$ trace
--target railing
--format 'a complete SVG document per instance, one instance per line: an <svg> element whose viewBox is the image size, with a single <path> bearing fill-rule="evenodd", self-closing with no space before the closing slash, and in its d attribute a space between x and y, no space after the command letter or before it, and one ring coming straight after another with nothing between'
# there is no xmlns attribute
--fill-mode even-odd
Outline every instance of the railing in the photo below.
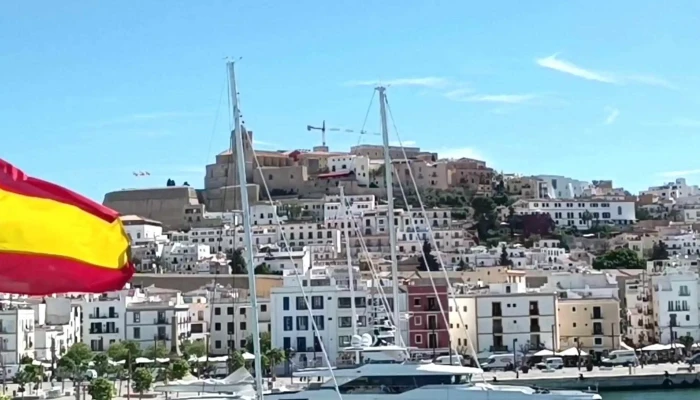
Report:
<svg viewBox="0 0 700 400"><path fill-rule="evenodd" d="M533 332L540 332L541 330L540 331L540 326L538 325L531 325L530 327L530 331Z"/></svg>
<svg viewBox="0 0 700 400"><path fill-rule="evenodd" d="M592 313L591 315L591 319L603 319L602 313Z"/></svg>
<svg viewBox="0 0 700 400"><path fill-rule="evenodd" d="M501 334L503 333L503 329L502 325L494 325L492 331L493 329L493 333L497 334Z"/></svg>
<svg viewBox="0 0 700 400"><path fill-rule="evenodd" d="M158 318L154 319L154 324L159 325L164 325L169 323L166 319L162 318Z"/></svg>
<svg viewBox="0 0 700 400"><path fill-rule="evenodd" d="M687 291L679 291L679 292L678 296L687 297L685 296L690 296L690 293Z"/></svg>
<svg viewBox="0 0 700 400"><path fill-rule="evenodd" d="M593 329L592 332L593 335L605 335L603 329Z"/></svg>
<svg viewBox="0 0 700 400"><path fill-rule="evenodd" d="M537 308L531 308L529 311L529 315L539 315L539 309Z"/></svg>

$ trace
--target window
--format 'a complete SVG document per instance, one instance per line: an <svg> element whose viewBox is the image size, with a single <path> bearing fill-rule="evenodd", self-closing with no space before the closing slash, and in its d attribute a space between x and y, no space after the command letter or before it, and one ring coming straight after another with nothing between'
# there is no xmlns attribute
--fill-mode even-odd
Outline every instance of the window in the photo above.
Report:
<svg viewBox="0 0 700 400"><path fill-rule="evenodd" d="M239 311L240 315L246 315L246 308L242 307L241 307Z"/></svg>
<svg viewBox="0 0 700 400"><path fill-rule="evenodd" d="M221 308L219 307L215 307L214 312L215 315L221 315Z"/></svg>
<svg viewBox="0 0 700 400"><path fill-rule="evenodd" d="M338 308L345 309L347 309L351 308L351 298L349 297L339 297L338 300Z"/></svg>
<svg viewBox="0 0 700 400"><path fill-rule="evenodd" d="M422 325L422 317L420 316L414 316L413 319L415 323L415 325L419 325L418 326Z"/></svg>
<svg viewBox="0 0 700 400"><path fill-rule="evenodd" d="M216 324L215 322L214 328L216 331L220 331L221 329L221 323L217 322Z"/></svg>
<svg viewBox="0 0 700 400"><path fill-rule="evenodd" d="M259 307L261 308L261 312L266 312L267 310L267 305L263 304Z"/></svg>
<svg viewBox="0 0 700 400"><path fill-rule="evenodd" d="M293 320L291 316L285 316L283 319L283 327L284 331L292 331L293 329Z"/></svg>
<svg viewBox="0 0 700 400"><path fill-rule="evenodd" d="M246 323L247 322L244 321L240 322L240 329L241 331L245 331L247 327Z"/></svg>
<svg viewBox="0 0 700 400"><path fill-rule="evenodd" d="M418 298L414 298L414 306L420 306L421 304L421 299L417 297Z"/></svg>
<svg viewBox="0 0 700 400"><path fill-rule="evenodd" d="M338 336L338 342L341 347L347 347L351 345L351 336L349 335Z"/></svg>
<svg viewBox="0 0 700 400"><path fill-rule="evenodd" d="M291 338L289 337L284 337L283 340L283 349L290 349L291 347Z"/></svg>
<svg viewBox="0 0 700 400"><path fill-rule="evenodd" d="M306 309L306 305L303 296L297 296L296 299L296 309L299 310L304 310Z"/></svg>
<svg viewBox="0 0 700 400"><path fill-rule="evenodd" d="M323 297L324 296L312 296L312 309L317 310L323 309L324 308Z"/></svg>
<svg viewBox="0 0 700 400"><path fill-rule="evenodd" d="M602 345L602 338L594 338L594 341L595 345Z"/></svg>
<svg viewBox="0 0 700 400"><path fill-rule="evenodd" d="M220 340L216 340L215 343L215 348L220 349L222 346L222 342Z"/></svg>
<svg viewBox="0 0 700 400"><path fill-rule="evenodd" d="M134 327L133 330L133 335L134 339L139 339L141 338L140 331L140 327Z"/></svg>
<svg viewBox="0 0 700 400"><path fill-rule="evenodd" d="M324 325L325 321L324 316L314 316L313 318L316 325L316 327L320 332L320 330L324 330L325 326Z"/></svg>
<svg viewBox="0 0 700 400"><path fill-rule="evenodd" d="M229 334L233 334L234 332L234 323L232 322L228 322L227 325L227 333Z"/></svg>
<svg viewBox="0 0 700 400"><path fill-rule="evenodd" d="M306 338L304 337L297 337L296 339L297 351L302 351L302 352L307 350Z"/></svg>
<svg viewBox="0 0 700 400"><path fill-rule="evenodd" d="M422 335L420 334L416 334L414 338L416 344L421 344L422 342Z"/></svg>
<svg viewBox="0 0 700 400"><path fill-rule="evenodd" d="M308 330L308 316L297 316L296 318L297 330L301 331L303 330L304 331Z"/></svg>
<svg viewBox="0 0 700 400"><path fill-rule="evenodd" d="M133 315L133 322L136 323L140 323L140 312L134 312Z"/></svg>
<svg viewBox="0 0 700 400"><path fill-rule="evenodd" d="M283 310L285 310L285 311L289 310L289 305L290 307L289 301L289 297L284 297L283 300Z"/></svg>
<svg viewBox="0 0 700 400"><path fill-rule="evenodd" d="M233 315L234 311L233 307L227 307L227 315Z"/></svg>
<svg viewBox="0 0 700 400"><path fill-rule="evenodd" d="M352 326L352 321L351 317L340 317L338 320L338 327L341 328L348 328Z"/></svg>

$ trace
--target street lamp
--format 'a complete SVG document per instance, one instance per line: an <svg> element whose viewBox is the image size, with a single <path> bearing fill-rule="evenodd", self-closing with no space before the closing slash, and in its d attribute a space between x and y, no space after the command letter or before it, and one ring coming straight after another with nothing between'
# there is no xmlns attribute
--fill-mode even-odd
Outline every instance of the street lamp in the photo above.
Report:
<svg viewBox="0 0 700 400"><path fill-rule="evenodd" d="M519 378L519 375L517 365L517 356L516 345L518 340L519 339L515 338L513 340L513 351L514 359L513 364L514 370L516 374L516 378Z"/></svg>

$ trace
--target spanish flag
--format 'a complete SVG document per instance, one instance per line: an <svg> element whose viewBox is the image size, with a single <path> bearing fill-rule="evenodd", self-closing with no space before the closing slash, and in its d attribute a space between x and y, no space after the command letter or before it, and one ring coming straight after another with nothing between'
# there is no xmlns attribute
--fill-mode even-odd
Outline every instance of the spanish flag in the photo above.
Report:
<svg viewBox="0 0 700 400"><path fill-rule="evenodd" d="M122 289L132 276L134 269L129 259L129 239L116 212L67 189L39 179L28 176L0 158L0 293L11 293L33 295L73 292L97 293Z"/></svg>

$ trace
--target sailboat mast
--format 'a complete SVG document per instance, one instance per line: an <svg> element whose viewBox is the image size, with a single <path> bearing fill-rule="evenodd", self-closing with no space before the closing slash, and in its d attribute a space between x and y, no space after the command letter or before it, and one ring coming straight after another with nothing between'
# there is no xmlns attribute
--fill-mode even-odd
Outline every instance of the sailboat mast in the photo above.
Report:
<svg viewBox="0 0 700 400"><path fill-rule="evenodd" d="M389 140L386 109L386 96L384 87L376 87L379 94L381 124L384 152L385 180L388 202L388 210L387 214L390 245L392 284L393 310L395 329L395 344L399 345L401 342L401 333L400 308L398 280L398 273L396 247L396 233L393 197L393 165L391 161L391 156L389 152Z"/></svg>
<svg viewBox="0 0 700 400"><path fill-rule="evenodd" d="M231 135L231 146L233 151L235 145L235 156L237 165L240 195L241 195L242 221L244 228L245 261L248 274L250 298L251 302L251 314L253 321L251 328L255 359L254 363L256 388L258 400L263 400L262 366L261 361L261 350L259 332L259 314L253 260L250 208L247 190L247 182L245 165L244 136L241 126L241 119L235 75L235 63L230 60L227 64L229 75L231 104L233 109L234 129Z"/></svg>
<svg viewBox="0 0 700 400"><path fill-rule="evenodd" d="M349 282L349 288L351 300L352 327L353 335L358 335L357 320L357 316L355 302L354 279L354 274L350 250L350 229L351 217L349 208L346 205L343 185L339 186L339 190L341 205L341 212L343 213L345 222L344 234L345 238L345 245ZM359 365L360 357L359 352L355 352L355 360Z"/></svg>

